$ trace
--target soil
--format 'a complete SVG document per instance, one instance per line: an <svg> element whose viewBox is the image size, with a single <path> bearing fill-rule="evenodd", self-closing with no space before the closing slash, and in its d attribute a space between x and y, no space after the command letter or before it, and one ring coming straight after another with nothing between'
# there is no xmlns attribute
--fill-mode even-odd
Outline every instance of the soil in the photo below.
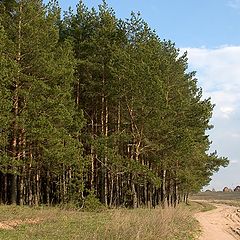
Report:
<svg viewBox="0 0 240 240"><path fill-rule="evenodd" d="M11 230L12 230L20 225L25 224L35 224L40 222L40 219L27 219L25 220L12 220L0 222L0 229Z"/></svg>
<svg viewBox="0 0 240 240"><path fill-rule="evenodd" d="M199 239L200 240L234 240L238 239L240 240L240 209L236 207L223 204L214 204L216 207L216 209L209 211L204 212L200 212L195 215L196 218L199 222L201 226L202 233Z"/></svg>

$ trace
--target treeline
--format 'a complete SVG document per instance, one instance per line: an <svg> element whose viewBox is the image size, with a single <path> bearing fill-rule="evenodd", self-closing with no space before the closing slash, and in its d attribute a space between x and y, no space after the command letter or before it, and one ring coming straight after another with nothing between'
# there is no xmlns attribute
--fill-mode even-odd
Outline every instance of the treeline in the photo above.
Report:
<svg viewBox="0 0 240 240"><path fill-rule="evenodd" d="M0 194L0 202L6 204L34 205L45 204L55 204L72 202L84 207L85 198L90 194L95 196L106 206L119 206L136 207L145 205L150 207L160 204L176 204L191 192L199 190L210 181L212 174L222 166L226 166L228 162L226 158L218 157L216 153L208 153L210 142L205 132L212 127L209 123L213 108L210 99L203 99L201 89L198 87L194 72L188 72L187 53L181 54L172 42L160 40L156 34L139 15L132 13L129 19L123 20L117 18L113 10L104 2L97 9L88 9L81 0L75 12L70 10L62 16L61 11L55 0L46 6L39 0L0 0L0 7Z"/></svg>

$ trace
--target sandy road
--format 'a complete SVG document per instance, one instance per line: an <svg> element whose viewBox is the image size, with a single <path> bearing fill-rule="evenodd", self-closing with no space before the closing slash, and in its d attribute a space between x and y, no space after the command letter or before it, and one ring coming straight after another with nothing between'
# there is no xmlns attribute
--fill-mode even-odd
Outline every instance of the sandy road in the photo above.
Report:
<svg viewBox="0 0 240 240"><path fill-rule="evenodd" d="M234 240L238 239L240 240L240 211L238 208L231 206L223 204L214 204L217 208L213 210L205 212L200 212L195 215L196 219L200 222L202 233L202 234L199 239L200 240Z"/></svg>

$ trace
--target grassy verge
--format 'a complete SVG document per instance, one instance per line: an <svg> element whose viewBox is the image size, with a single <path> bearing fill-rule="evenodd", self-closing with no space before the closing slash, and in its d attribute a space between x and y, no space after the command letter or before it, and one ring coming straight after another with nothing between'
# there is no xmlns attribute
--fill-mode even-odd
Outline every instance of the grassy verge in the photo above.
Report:
<svg viewBox="0 0 240 240"><path fill-rule="evenodd" d="M194 194L190 196L190 199L193 200L199 200L216 201L225 201L223 200L232 201L240 201L240 192L199 192L201 193Z"/></svg>
<svg viewBox="0 0 240 240"><path fill-rule="evenodd" d="M191 210L191 211L200 212L198 211L203 212L209 211L215 209L217 208L212 204L208 202L200 201L191 201L189 204L189 206Z"/></svg>
<svg viewBox="0 0 240 240"><path fill-rule="evenodd" d="M191 211L187 208L183 207L179 207L175 209L169 208L163 210L159 208L155 209L143 209L129 210L125 209L107 210L98 213L90 212L83 212L62 210L58 208L51 208L45 207L33 208L13 206L0 206L0 239L10 240L27 240L46 239L57 240L61 239L66 240L72 240L77 239L86 240L103 239L110 240L125 239L130 240L137 239L156 240L154 239L175 240L187 240L194 239L197 223L192 216Z"/></svg>
<svg viewBox="0 0 240 240"><path fill-rule="evenodd" d="M240 208L240 201L238 200L213 200L212 203L219 204L223 204L232 206Z"/></svg>

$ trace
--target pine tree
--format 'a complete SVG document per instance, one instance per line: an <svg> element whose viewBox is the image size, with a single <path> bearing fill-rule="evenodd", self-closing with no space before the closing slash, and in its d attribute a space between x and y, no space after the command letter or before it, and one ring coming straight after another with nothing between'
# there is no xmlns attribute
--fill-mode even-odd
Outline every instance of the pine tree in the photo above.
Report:
<svg viewBox="0 0 240 240"><path fill-rule="evenodd" d="M81 157L81 146L77 138L83 122L82 113L76 113L72 93L74 78L74 61L70 42L59 42L59 37L57 23L60 14L57 6L54 2L46 8L42 5L41 1L31 1L23 0L15 3L14 10L14 16L10 16L12 23L10 27L7 22L10 13L5 7L5 19L3 18L7 34L12 42L13 53L7 57L14 60L17 66L17 70L11 80L11 96L13 100L12 107L12 125L11 140L9 149L15 162L11 166L12 169L10 190L11 196L9 202L14 203L18 202L21 204L39 204L40 202L61 201L57 194L60 179L67 174L65 170L76 164L80 165L79 160ZM44 192L41 190L45 184ZM13 31L14 28L19 31Z"/></svg>
<svg viewBox="0 0 240 240"><path fill-rule="evenodd" d="M7 195L4 191L8 184L6 174L8 171L9 166L12 162L11 155L8 149L8 139L10 132L10 127L12 115L11 112L11 93L10 89L11 85L11 80L15 72L17 72L17 67L13 60L10 59L7 55L8 51L7 46L11 45L11 43L7 37L1 22L0 23L0 64L1 69L0 78L0 125L0 172L1 170L0 177L1 188L0 191L0 202L7 202Z"/></svg>
<svg viewBox="0 0 240 240"><path fill-rule="evenodd" d="M117 19L114 12L104 0L97 10L88 8L80 1L75 15L71 9L61 21L61 10L55 0L44 6L40 0L2 1L0 3L0 63L1 67L0 80L0 179L1 183L0 200L4 203L36 205L40 203L52 204L74 202L80 206L84 206L87 195L98 197L103 204L110 207L123 205L130 207L146 206L150 207L161 204L164 208L166 204L175 206L183 198L186 202L189 192L196 191L209 182L213 173L229 163L227 159L218 157L216 152L208 154L210 143L205 131L211 128L209 122L213 109L210 99L203 99L201 90L197 85L195 74L188 71L187 54L180 55L180 52L171 41L161 41L155 32L151 30L139 14L132 13L130 19L124 20Z"/></svg>

